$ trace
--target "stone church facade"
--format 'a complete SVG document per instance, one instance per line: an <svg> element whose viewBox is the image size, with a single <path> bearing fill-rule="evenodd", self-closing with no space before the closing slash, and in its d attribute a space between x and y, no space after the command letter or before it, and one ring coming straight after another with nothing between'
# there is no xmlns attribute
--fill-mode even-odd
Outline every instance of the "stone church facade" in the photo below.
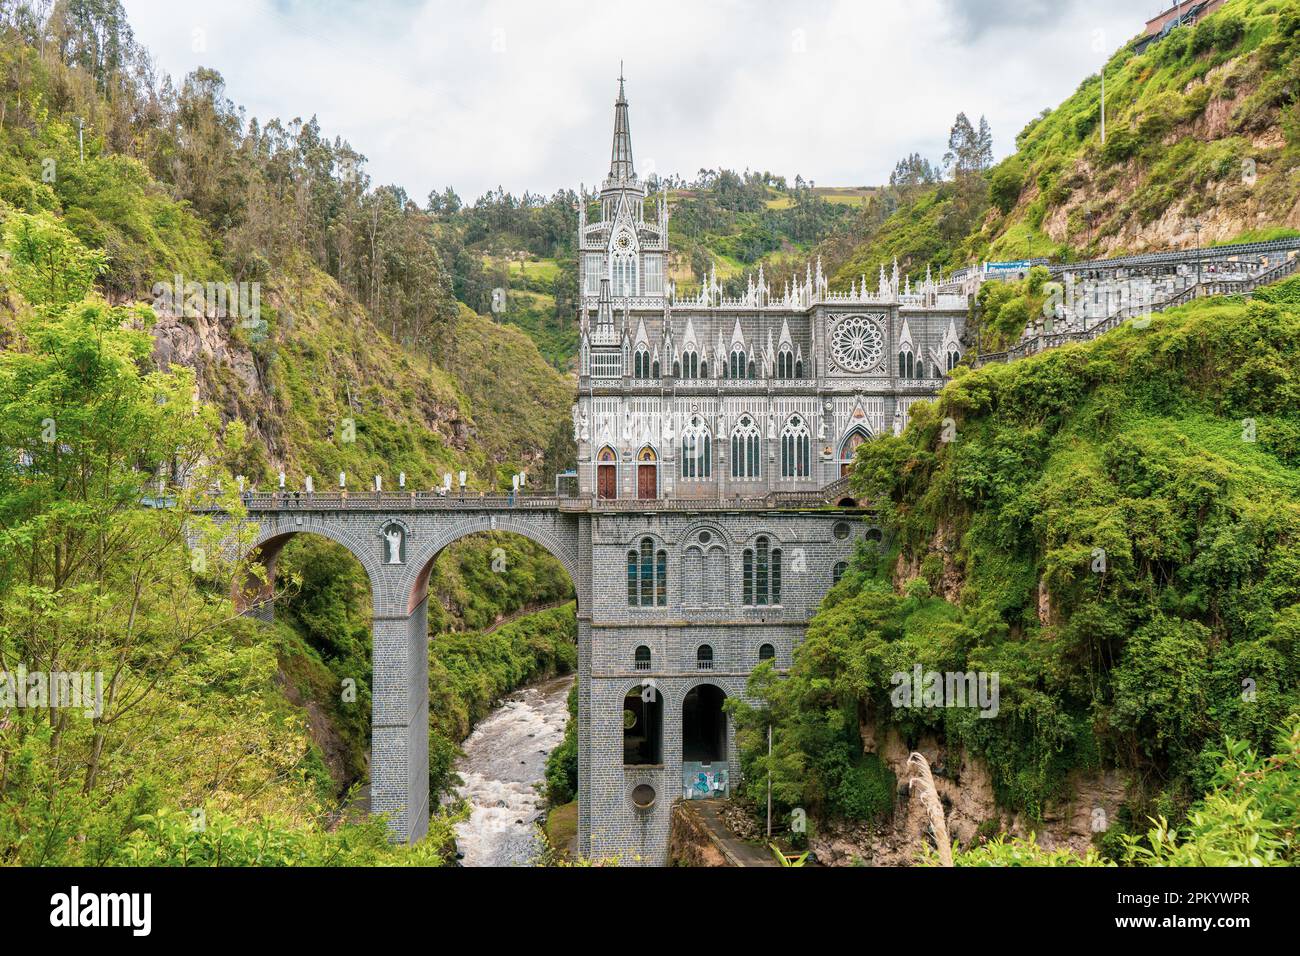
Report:
<svg viewBox="0 0 1300 956"><path fill-rule="evenodd" d="M761 497L773 491L813 491L844 474L858 444L876 435L902 430L912 402L934 396L961 355L970 290L926 278L915 287L882 267L873 290L864 276L846 291L832 291L819 262L777 286L759 269L740 296L725 296L714 273L690 296L679 296L670 276L669 208L666 195L650 197L634 169L627 102L620 78L609 172L599 190L597 211L590 222L583 204L578 232L580 303L579 395L573 410L580 494L605 499L727 499Z"/></svg>

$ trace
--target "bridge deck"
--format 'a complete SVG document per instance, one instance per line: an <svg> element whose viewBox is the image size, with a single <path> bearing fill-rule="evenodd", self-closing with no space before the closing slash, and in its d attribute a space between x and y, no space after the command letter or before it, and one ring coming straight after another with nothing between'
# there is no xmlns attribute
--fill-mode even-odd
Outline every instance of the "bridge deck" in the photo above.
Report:
<svg viewBox="0 0 1300 956"><path fill-rule="evenodd" d="M376 493L345 494L337 493L252 493L241 496L249 514L293 512L350 511L482 511L639 512L721 512L824 509L835 506L846 491L829 486L817 492L776 493L759 498L705 499L605 499L543 495L442 495L426 492L414 492L406 494ZM207 511L222 512L223 508L215 505Z"/></svg>

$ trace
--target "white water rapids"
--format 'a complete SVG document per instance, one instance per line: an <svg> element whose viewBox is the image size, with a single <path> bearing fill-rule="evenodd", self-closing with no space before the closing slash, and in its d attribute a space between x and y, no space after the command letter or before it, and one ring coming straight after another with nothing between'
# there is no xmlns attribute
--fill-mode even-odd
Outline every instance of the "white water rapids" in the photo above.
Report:
<svg viewBox="0 0 1300 956"><path fill-rule="evenodd" d="M468 867L529 865L542 848L535 825L545 809L544 783L547 755L562 742L567 716L566 698L574 677L569 675L526 687L507 696L491 714L481 721L461 747L465 753L454 766L464 783L456 790L471 806L471 816L456 828L456 842L461 864Z"/></svg>

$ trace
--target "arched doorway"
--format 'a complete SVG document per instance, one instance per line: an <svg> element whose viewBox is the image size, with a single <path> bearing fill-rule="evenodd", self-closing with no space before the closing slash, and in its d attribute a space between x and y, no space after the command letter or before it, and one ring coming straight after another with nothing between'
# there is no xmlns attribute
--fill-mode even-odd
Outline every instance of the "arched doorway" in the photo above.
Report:
<svg viewBox="0 0 1300 956"><path fill-rule="evenodd" d="M623 762L625 766L661 765L663 761L662 752L663 729L662 698L653 682L632 686L625 692L623 708Z"/></svg>
<svg viewBox="0 0 1300 956"><path fill-rule="evenodd" d="M598 454L596 479L597 497L601 499L614 499L618 498L617 489L617 454L610 446L603 446Z"/></svg>
<svg viewBox="0 0 1300 956"><path fill-rule="evenodd" d="M852 470L858 447L870 439L870 434L861 426L854 426L842 441L839 448L839 472L841 477L847 476Z"/></svg>
<svg viewBox="0 0 1300 956"><path fill-rule="evenodd" d="M637 484L637 498L644 500L650 500L658 498L658 465L657 455L654 449L647 445L638 453L636 466Z"/></svg>
<svg viewBox="0 0 1300 956"><path fill-rule="evenodd" d="M728 717L723 707L727 696L718 685L703 683L692 688L684 697L681 710L683 795L687 800L726 795L729 791L728 754Z"/></svg>

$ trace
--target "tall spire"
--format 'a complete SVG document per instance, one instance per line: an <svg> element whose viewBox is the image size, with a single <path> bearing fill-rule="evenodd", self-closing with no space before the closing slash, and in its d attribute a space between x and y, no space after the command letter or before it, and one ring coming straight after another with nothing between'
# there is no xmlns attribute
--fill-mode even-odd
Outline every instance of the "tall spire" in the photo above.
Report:
<svg viewBox="0 0 1300 956"><path fill-rule="evenodd" d="M635 179L628 116L628 106L625 95L622 65L620 61L619 91L615 106L615 119L609 179L616 182L630 181Z"/></svg>

